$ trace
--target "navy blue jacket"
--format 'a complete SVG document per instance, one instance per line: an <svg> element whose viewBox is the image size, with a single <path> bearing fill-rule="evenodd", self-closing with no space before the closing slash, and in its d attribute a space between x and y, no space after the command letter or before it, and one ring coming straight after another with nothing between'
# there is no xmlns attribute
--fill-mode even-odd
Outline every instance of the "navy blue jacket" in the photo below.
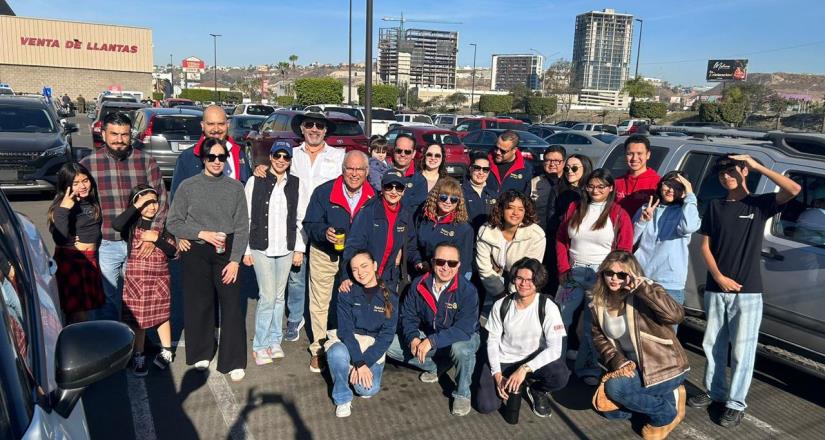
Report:
<svg viewBox="0 0 825 440"><path fill-rule="evenodd" d="M327 240L326 231L329 227L345 229L344 233L348 235L354 217L366 203L370 199L375 195L371 186L365 183L362 187L361 198L352 214L344 194L343 175L335 179L319 185L314 191L310 199L303 222L303 227L307 234L310 244L330 255L335 255L339 252L334 250L334 245Z"/></svg>
<svg viewBox="0 0 825 440"><path fill-rule="evenodd" d="M346 239L346 244L343 255L344 268L342 275L344 280L349 279L349 263L355 252L366 249L371 253L380 267L390 236L392 240L392 245L383 270L379 277L391 286L395 286L400 276L400 270L395 264L398 254L410 239L415 237L415 232L411 214L402 203L391 236L389 232L389 223L382 198L376 197L365 204L355 217Z"/></svg>
<svg viewBox="0 0 825 440"><path fill-rule="evenodd" d="M462 185L462 189L468 212L469 221L473 228L475 235L483 224L487 222L492 208L496 202L496 197L494 192L490 190L489 186L485 185L480 197L468 179Z"/></svg>
<svg viewBox="0 0 825 440"><path fill-rule="evenodd" d="M413 266L421 262L430 262L434 254L435 247L442 242L448 242L457 246L460 251L460 275L469 277L472 272L474 259L474 232L472 227L469 223L443 222L437 222L429 218L425 213L419 219L415 231L415 239L408 241L407 248L407 263Z"/></svg>
<svg viewBox="0 0 825 440"><path fill-rule="evenodd" d="M396 332L399 314L399 303L398 296L391 290L389 297L393 309L390 319L385 318L385 304L383 294L380 290L369 299L361 285L353 284L349 293L338 293L337 315L338 324L337 335L347 348L352 365L357 365L362 362L370 367L384 355L392 342ZM360 346L354 335L356 334L367 335L375 338L375 343L362 353Z"/></svg>
<svg viewBox="0 0 825 440"><path fill-rule="evenodd" d="M403 201L405 207L407 207L414 212L422 205L423 205L427 198L429 193L427 180L419 170L411 178L406 190L405 190L402 201Z"/></svg>
<svg viewBox="0 0 825 440"><path fill-rule="evenodd" d="M414 279L401 307L401 326L403 339L408 346L414 337L420 337L419 331L423 332L430 341L433 349L440 349L451 345L456 342L469 340L474 333L478 332L479 322L478 293L472 283L457 275L450 284L441 294L437 302L432 292L433 276L428 273Z"/></svg>
<svg viewBox="0 0 825 440"><path fill-rule="evenodd" d="M494 159L492 152L488 157L491 166L491 170L487 180L487 186L496 196L508 190L518 190L529 197L531 190L531 181L533 177L532 165L526 164L520 151L517 151L514 163L504 176L499 176L499 171Z"/></svg>
<svg viewBox="0 0 825 440"><path fill-rule="evenodd" d="M202 135L197 144L193 147L182 152L177 159L169 194L169 200L171 201L177 188L181 182L190 177L194 176L203 172L203 163L199 157L200 147L205 139ZM238 170L239 181L244 185L251 176L252 172L248 159L243 149L230 136L227 140L238 148L231 150L232 153L236 152L240 153L236 163L231 166L237 166Z"/></svg>

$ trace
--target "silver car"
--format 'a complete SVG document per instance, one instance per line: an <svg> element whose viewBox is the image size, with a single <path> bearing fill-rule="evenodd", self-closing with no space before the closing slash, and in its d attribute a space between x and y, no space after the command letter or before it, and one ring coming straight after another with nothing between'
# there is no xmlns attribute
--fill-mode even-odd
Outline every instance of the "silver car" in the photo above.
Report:
<svg viewBox="0 0 825 440"><path fill-rule="evenodd" d="M132 128L132 144L134 148L139 149L152 156L157 162L164 179L171 181L177 159L184 150L191 148L196 144L202 134L201 123L203 112L198 110L191 110L179 107L172 108L144 108L135 112Z"/></svg>
<svg viewBox="0 0 825 440"><path fill-rule="evenodd" d="M607 150L611 143L617 139L617 136L607 133L599 133L593 132L568 130L556 133L545 138L550 145L560 145L564 147L568 154L581 154L587 156L594 164L599 161Z"/></svg>

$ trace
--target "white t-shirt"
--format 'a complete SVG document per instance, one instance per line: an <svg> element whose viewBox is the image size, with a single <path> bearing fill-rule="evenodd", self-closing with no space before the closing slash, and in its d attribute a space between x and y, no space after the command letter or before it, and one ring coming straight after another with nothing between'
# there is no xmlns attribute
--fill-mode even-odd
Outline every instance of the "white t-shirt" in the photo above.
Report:
<svg viewBox="0 0 825 440"><path fill-rule="evenodd" d="M500 318L501 308L504 298L500 299L495 302L485 326L489 333L487 345L487 352L492 374L500 372L502 363L509 364L522 361L537 350L542 349L540 353L526 364L534 371L560 358L563 338L566 334L564 325L559 310L553 301L548 298L545 305L545 320L542 328L538 311L539 298L537 294L530 305L519 311L514 298L505 317L503 325Z"/></svg>
<svg viewBox="0 0 825 440"><path fill-rule="evenodd" d="M612 222L609 217L603 228L593 231L592 228L605 208L605 202L600 203L592 203L588 206L588 210L577 230L571 226L568 226L568 232L570 239L569 255L572 264L580 263L578 264L596 265L601 264L609 253L611 252L614 239L614 230Z"/></svg>
<svg viewBox="0 0 825 440"><path fill-rule="evenodd" d="M306 183L311 193L319 186L327 181L335 179L342 175L342 169L345 153L344 149L335 148L325 144L323 149L316 157L314 162L311 162L309 155L305 150L305 143L303 143L293 149L293 157L290 169L290 174L298 176L302 182Z"/></svg>

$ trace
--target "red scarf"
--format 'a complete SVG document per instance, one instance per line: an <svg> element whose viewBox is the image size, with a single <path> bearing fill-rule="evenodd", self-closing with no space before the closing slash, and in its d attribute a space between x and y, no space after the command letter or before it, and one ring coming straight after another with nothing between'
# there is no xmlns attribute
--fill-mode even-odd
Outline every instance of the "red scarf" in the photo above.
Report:
<svg viewBox="0 0 825 440"><path fill-rule="evenodd" d="M395 225L400 209L400 203L396 203L394 208L390 206L386 199L382 199L385 214L386 214L388 222L388 233L386 245L383 254L378 270L379 277L382 275L394 244L394 233Z"/></svg>

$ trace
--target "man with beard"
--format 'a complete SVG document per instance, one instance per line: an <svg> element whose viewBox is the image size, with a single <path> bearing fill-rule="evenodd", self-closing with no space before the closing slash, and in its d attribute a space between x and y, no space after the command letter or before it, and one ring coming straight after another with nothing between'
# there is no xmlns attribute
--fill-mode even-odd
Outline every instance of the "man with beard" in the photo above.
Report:
<svg viewBox="0 0 825 440"><path fill-rule="evenodd" d="M81 161L96 181L100 200L102 223L102 241L98 249L99 261L105 296L105 304L95 312L95 319L104 319L119 320L122 306L122 293L123 277L127 255L127 245L119 233L112 228L112 221L128 207L131 189L139 184L148 184L157 191L159 207L151 228L160 232L164 225L168 210L165 186L158 165L154 159L140 151L131 148L131 119L124 113L117 112L107 115L103 121L103 147ZM154 251L155 243L144 242L138 251L141 258L148 257Z"/></svg>
<svg viewBox="0 0 825 440"><path fill-rule="evenodd" d="M230 156L226 163L224 173L230 177L239 181L244 185L251 175L250 165L245 153L238 143L228 135L228 124L225 112L220 106L213 105L204 109L203 118L201 125L203 134L194 147L183 151L177 160L170 191L170 199L172 199L177 188L184 179L203 173L203 162L199 159L200 148L206 138L213 138L226 141Z"/></svg>
<svg viewBox="0 0 825 440"><path fill-rule="evenodd" d="M532 167L525 163L523 156L518 148L519 136L515 131L507 130L499 135L494 150L487 156L492 168L488 176L487 185L497 196L509 190L516 190L530 196L532 173Z"/></svg>

